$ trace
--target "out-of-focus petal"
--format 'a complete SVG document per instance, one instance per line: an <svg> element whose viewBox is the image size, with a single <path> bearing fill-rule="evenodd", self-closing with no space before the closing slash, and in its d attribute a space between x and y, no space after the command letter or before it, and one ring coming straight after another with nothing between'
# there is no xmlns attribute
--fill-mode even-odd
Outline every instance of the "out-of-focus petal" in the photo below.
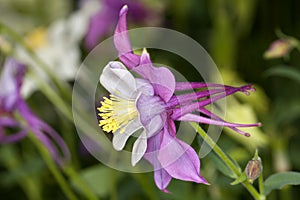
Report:
<svg viewBox="0 0 300 200"><path fill-rule="evenodd" d="M96 46L99 41L100 38L107 34L110 29L111 24L116 22L115 21L114 19L115 19L111 14L107 8L104 8L102 7L99 12L98 11L95 15L91 17L89 26L87 34L84 41L87 48L90 50Z"/></svg>
<svg viewBox="0 0 300 200"><path fill-rule="evenodd" d="M7 59L5 62L0 78L0 108L1 108L7 111L12 110L13 108L16 104L20 96L20 89L23 79L24 74L26 69L25 66L17 62L16 60L12 59Z"/></svg>
<svg viewBox="0 0 300 200"><path fill-rule="evenodd" d="M18 104L18 110L22 116L22 118L26 119L28 127L29 130L33 132L38 139L43 143L52 156L59 165L62 166L67 162L70 160L71 156L68 148L66 144L60 135L53 129L50 126L34 115L31 110L24 101L20 101ZM58 147L59 149L61 151L58 151Z"/></svg>
<svg viewBox="0 0 300 200"><path fill-rule="evenodd" d="M0 144L13 143L18 141L22 139L27 135L27 131L23 130L20 131L9 135L7 135L2 138L0 136Z"/></svg>
<svg viewBox="0 0 300 200"><path fill-rule="evenodd" d="M26 136L28 132L24 129L23 128L19 122L12 118L5 116L0 116L0 144L10 143L19 141L20 140ZM6 135L3 129L9 127L13 127L15 130L16 128L20 129L19 131L11 134L10 135Z"/></svg>

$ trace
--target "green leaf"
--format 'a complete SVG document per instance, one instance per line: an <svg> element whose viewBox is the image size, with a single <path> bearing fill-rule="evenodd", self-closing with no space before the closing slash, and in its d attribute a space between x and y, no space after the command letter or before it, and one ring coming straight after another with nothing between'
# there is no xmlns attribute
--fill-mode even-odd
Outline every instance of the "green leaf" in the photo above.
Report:
<svg viewBox="0 0 300 200"><path fill-rule="evenodd" d="M300 173L298 172L284 172L280 173L274 174L267 178L265 182L264 181L265 190L264 194L267 195L273 190L276 189L280 189L287 185L300 185Z"/></svg>
<svg viewBox="0 0 300 200"><path fill-rule="evenodd" d="M106 197L109 193L111 191L111 187L116 187L116 183L121 177L122 175L123 174L110 168L105 166L99 165L98 165L83 170L79 172L79 177L80 175L82 179L87 182L93 192L100 197ZM80 183L76 177L72 181L72 185L77 189L80 191L79 183L80 185Z"/></svg>
<svg viewBox="0 0 300 200"><path fill-rule="evenodd" d="M297 82L300 84L300 71L290 66L280 65L279 66L275 66L265 72L265 74L267 77L272 76L279 76L288 78Z"/></svg>

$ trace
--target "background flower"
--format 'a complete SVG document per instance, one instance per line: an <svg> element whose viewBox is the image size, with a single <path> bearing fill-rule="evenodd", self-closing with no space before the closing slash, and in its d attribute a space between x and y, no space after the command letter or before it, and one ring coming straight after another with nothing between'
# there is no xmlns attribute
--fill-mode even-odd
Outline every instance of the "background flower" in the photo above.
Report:
<svg viewBox="0 0 300 200"><path fill-rule="evenodd" d="M113 30L112 24L116 23L118 19L119 10L126 4L130 7L132 11L129 16L130 20L134 23L143 23L148 22L148 24L152 22L157 21L159 12L158 13L158 9L151 8L142 3L143 2L139 0L135 1L127 0L123 1L113 0L95 0L99 2L100 7L96 13L91 17L87 34L85 38L85 43L86 47L90 50L96 46L100 40L105 36L112 34Z"/></svg>
<svg viewBox="0 0 300 200"><path fill-rule="evenodd" d="M57 162L57 163L61 165L65 164L70 158L70 154L68 148L63 140L56 131L40 119L35 115L33 113L23 98L21 94L21 89L24 75L26 70L25 66L12 59L8 59L5 63L0 78L0 85L2 89L0 93L0 143L6 143L15 142L21 139L31 132L43 143L49 152ZM14 133L7 135L5 133L7 128L17 128L18 130ZM15 116L20 115L25 122L25 125ZM61 154L57 148L56 144L61 151Z"/></svg>
<svg viewBox="0 0 300 200"><path fill-rule="evenodd" d="M89 1L77 11L73 13L66 19L59 19L53 22L47 27L40 27L27 34L25 40L27 44L34 52L46 65L52 73L56 75L58 79L69 80L73 80L81 63L81 58L80 43L86 33L90 16L96 11L99 5L95 2ZM44 81L48 79L47 75L35 60L34 61L22 47L17 47L15 50L15 57L22 61L24 63L32 67L32 71L29 67L29 72L26 76L22 90L22 94L27 97L28 96L37 89L38 85L33 77L36 76L43 77Z"/></svg>

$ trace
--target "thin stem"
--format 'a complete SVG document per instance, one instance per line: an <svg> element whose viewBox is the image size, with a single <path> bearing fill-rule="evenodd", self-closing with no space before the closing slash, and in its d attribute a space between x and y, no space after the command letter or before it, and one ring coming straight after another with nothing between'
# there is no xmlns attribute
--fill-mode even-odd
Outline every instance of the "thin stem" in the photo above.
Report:
<svg viewBox="0 0 300 200"><path fill-rule="evenodd" d="M110 178L111 182L110 189L110 199L112 200L116 200L118 199L117 190L116 175L114 171L112 169L110 172Z"/></svg>
<svg viewBox="0 0 300 200"><path fill-rule="evenodd" d="M14 146L10 145L5 145L1 147L0 153L3 157L0 158L4 161L3 163L6 168L12 173L16 173L23 163L24 160L22 160L20 155L16 151ZM42 198L41 193L41 189L38 184L39 182L36 178L29 175L24 175L26 176L21 176L17 181L20 186L29 200L43 199ZM4 184L5 181L2 180Z"/></svg>
<svg viewBox="0 0 300 200"><path fill-rule="evenodd" d="M72 166L69 166L64 168L64 172L71 178L69 179L75 180L79 183L78 186L79 187L80 187L81 192L85 195L87 199L92 200L96 200L98 199L96 195L94 193L90 188L84 179L82 179L74 169Z"/></svg>
<svg viewBox="0 0 300 200"><path fill-rule="evenodd" d="M263 173L262 171L259 177L259 181L258 179L259 183L259 191L262 196L264 193L264 185L263 181L264 183L263 178Z"/></svg>
<svg viewBox="0 0 300 200"><path fill-rule="evenodd" d="M72 112L70 108L61 97L57 94L53 88L48 85L48 84L41 80L39 80L38 79L41 90L44 94L53 104L54 105L60 110L65 117L72 122L73 122L73 117Z"/></svg>
<svg viewBox="0 0 300 200"><path fill-rule="evenodd" d="M149 199L153 200L157 200L160 199L156 196L156 192L153 189L152 185L149 182L147 178L145 178L145 175L136 173L133 173L132 175L139 183L143 188L144 191L149 198Z"/></svg>
<svg viewBox="0 0 300 200"><path fill-rule="evenodd" d="M223 151L206 133L198 124L194 122L190 122L191 126L196 130L203 139L214 151L221 159L227 166L227 167L233 171L236 176L237 177L239 177L241 175L241 171L239 169L232 161ZM241 184L249 191L249 192L253 197L256 200L260 200L265 199L263 195L260 195L254 187L248 182L246 181Z"/></svg>
<svg viewBox="0 0 300 200"><path fill-rule="evenodd" d="M63 176L60 172L48 151L45 148L35 137L33 133L31 133L30 132L29 137L38 149L46 163L49 169L53 175L57 182L68 199L72 200L76 200L78 199L69 186L69 185Z"/></svg>

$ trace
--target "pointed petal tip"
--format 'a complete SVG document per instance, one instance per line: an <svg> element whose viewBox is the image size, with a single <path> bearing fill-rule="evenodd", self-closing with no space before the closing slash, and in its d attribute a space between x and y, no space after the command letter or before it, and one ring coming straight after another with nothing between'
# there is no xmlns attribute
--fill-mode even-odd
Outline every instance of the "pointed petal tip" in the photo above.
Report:
<svg viewBox="0 0 300 200"><path fill-rule="evenodd" d="M192 179L193 182L198 183L205 184L206 185L210 185L210 183L208 183L208 182L205 178L200 175L198 175L193 181Z"/></svg>
<svg viewBox="0 0 300 200"><path fill-rule="evenodd" d="M150 56L146 49L147 48L143 48L143 50L140 58L140 62L144 64L149 63L151 63Z"/></svg>
<svg viewBox="0 0 300 200"><path fill-rule="evenodd" d="M131 164L133 167L136 166L137 163L142 160L143 156L144 155L140 155L136 156L132 156L131 163Z"/></svg>
<svg viewBox="0 0 300 200"><path fill-rule="evenodd" d="M119 16L123 16L122 15L127 13L128 9L128 7L129 6L125 5L121 8L119 15Z"/></svg>
<svg viewBox="0 0 300 200"><path fill-rule="evenodd" d="M131 164L134 168L136 166L137 162L136 160L131 159Z"/></svg>
<svg viewBox="0 0 300 200"><path fill-rule="evenodd" d="M144 54L148 53L146 48L143 48L142 54Z"/></svg>
<svg viewBox="0 0 300 200"><path fill-rule="evenodd" d="M201 182L198 182L206 185L211 185L205 178L201 177L199 178L201 178Z"/></svg>
<svg viewBox="0 0 300 200"><path fill-rule="evenodd" d="M131 163L131 164L134 168L136 165L142 158L141 156L132 156Z"/></svg>
<svg viewBox="0 0 300 200"><path fill-rule="evenodd" d="M161 189L161 191L165 193L170 194L170 193L171 192L166 189Z"/></svg>
<svg viewBox="0 0 300 200"><path fill-rule="evenodd" d="M113 146L116 151L122 151L123 149L123 147L115 144L113 142Z"/></svg>

